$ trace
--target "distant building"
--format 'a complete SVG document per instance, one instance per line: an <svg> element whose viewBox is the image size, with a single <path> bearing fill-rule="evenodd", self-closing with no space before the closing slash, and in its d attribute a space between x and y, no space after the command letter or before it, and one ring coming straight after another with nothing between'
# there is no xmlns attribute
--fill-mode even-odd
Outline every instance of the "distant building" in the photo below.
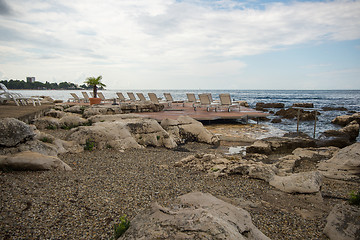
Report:
<svg viewBox="0 0 360 240"><path fill-rule="evenodd" d="M27 82L30 83L34 83L35 81L35 77L26 77Z"/></svg>

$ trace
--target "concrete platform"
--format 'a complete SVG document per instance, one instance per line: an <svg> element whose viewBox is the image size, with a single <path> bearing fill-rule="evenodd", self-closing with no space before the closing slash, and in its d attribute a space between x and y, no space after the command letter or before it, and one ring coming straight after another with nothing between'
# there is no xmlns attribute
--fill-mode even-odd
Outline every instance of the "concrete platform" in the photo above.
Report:
<svg viewBox="0 0 360 240"><path fill-rule="evenodd" d="M231 112L228 112L226 107L222 107L216 112L212 107L208 112L206 107L196 107L196 112L190 103L186 103L184 107L182 104L174 104L170 107L166 105L164 111L159 112L155 112L137 113L137 114L155 119L160 122L164 119L168 118L169 119L176 119L180 116L186 115L195 119L199 121L208 121L232 119L236 119L259 118L268 116L268 113L260 112L250 108L244 107L240 107L240 111L238 108L231 108Z"/></svg>

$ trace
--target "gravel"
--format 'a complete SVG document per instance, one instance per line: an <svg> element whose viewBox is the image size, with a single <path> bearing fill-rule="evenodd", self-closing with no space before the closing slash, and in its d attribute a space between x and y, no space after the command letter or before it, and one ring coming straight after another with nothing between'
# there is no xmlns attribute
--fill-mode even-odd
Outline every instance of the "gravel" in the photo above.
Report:
<svg viewBox="0 0 360 240"><path fill-rule="evenodd" d="M72 167L74 171L66 172L56 172L52 171L38 172L0 172L1 195L0 222L0 238L5 239L109 239L113 233L113 224L118 222L120 216L126 214L130 220L145 208L152 202L157 201L160 205L167 206L178 196L194 191L206 192L249 210L255 224L264 234L273 239L328 239L321 233L325 225L325 220L332 207L336 204L345 201L341 198L346 196L346 192L359 187L359 183L325 180L323 190L328 196L323 198L319 195L289 194L278 191L263 181L249 178L245 176L235 175L218 178L210 177L204 173L185 168L183 169L174 167L175 162L195 152L217 152L209 145L194 143L190 143L183 146L176 151L159 148L150 148L139 150L128 150L121 152L114 149L110 149L99 151L88 151L78 154L63 154L58 157Z"/></svg>

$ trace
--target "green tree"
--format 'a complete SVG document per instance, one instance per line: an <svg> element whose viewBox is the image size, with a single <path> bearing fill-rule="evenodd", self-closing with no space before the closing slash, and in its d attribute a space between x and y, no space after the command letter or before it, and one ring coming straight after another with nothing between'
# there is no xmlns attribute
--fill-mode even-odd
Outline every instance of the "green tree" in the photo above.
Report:
<svg viewBox="0 0 360 240"><path fill-rule="evenodd" d="M106 85L100 81L102 81L102 77L101 75L96 78L94 77L88 77L84 83L88 85L88 86L92 86L93 88L93 92L94 98L97 98L97 92L98 86L102 87L106 87Z"/></svg>

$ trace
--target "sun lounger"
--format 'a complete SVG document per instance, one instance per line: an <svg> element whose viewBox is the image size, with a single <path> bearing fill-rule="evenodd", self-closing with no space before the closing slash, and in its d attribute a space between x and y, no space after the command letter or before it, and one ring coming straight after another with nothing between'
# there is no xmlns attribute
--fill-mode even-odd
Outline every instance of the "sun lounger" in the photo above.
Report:
<svg viewBox="0 0 360 240"><path fill-rule="evenodd" d="M201 107L205 106L207 110L208 111L209 111L211 107L215 107L214 108L216 112L218 109L219 103L213 102L210 100L209 94L199 94L200 104L195 104L194 107L195 112L197 108L197 107Z"/></svg>
<svg viewBox="0 0 360 240"><path fill-rule="evenodd" d="M68 102L71 101L81 103L79 102L84 102L85 101L84 98L79 98L76 93L71 93L69 94L73 97L71 98L70 99L69 97Z"/></svg>
<svg viewBox="0 0 360 240"><path fill-rule="evenodd" d="M89 102L89 94L88 96L87 92L82 92L82 94L84 98L84 102L87 102L85 103Z"/></svg>
<svg viewBox="0 0 360 240"><path fill-rule="evenodd" d="M120 92L115 93L117 94L119 102L126 102L129 100L125 99L124 95Z"/></svg>
<svg viewBox="0 0 360 240"><path fill-rule="evenodd" d="M192 103L193 108L195 104L200 102L196 99L196 97L194 93L186 93L187 97L187 102Z"/></svg>
<svg viewBox="0 0 360 240"><path fill-rule="evenodd" d="M29 103L27 102L32 102L33 105L36 106L36 101L40 106L41 104L39 98L35 98L31 97L30 98L26 97L23 96L19 93L10 92L4 84L0 83L0 89L1 87L0 96L0 102L3 103L4 103L9 100L10 101L14 101L17 106L23 105L27 105Z"/></svg>
<svg viewBox="0 0 360 240"><path fill-rule="evenodd" d="M135 96L134 93L130 92L127 92L127 94L130 100L133 101L137 101Z"/></svg>
<svg viewBox="0 0 360 240"><path fill-rule="evenodd" d="M169 103L165 101L166 102L162 101L159 101L159 99L155 93L148 93L148 94L150 101L156 104L168 104L169 106Z"/></svg>
<svg viewBox="0 0 360 240"><path fill-rule="evenodd" d="M114 98L110 99L105 98L105 97L102 92L98 92L97 94L99 98L102 98L100 99L104 102L113 102L114 100Z"/></svg>
<svg viewBox="0 0 360 240"><path fill-rule="evenodd" d="M136 93L136 94L140 100L142 102L148 101L147 100L143 94L144 93Z"/></svg>
<svg viewBox="0 0 360 240"><path fill-rule="evenodd" d="M174 100L171 94L169 93L163 93L165 98L169 105L170 107L172 103L179 103L183 104L184 107L184 101L180 100L182 101L174 101Z"/></svg>
<svg viewBox="0 0 360 240"><path fill-rule="evenodd" d="M221 108L223 106L227 107L227 111L230 112L230 108L232 107L236 107L239 108L239 112L240 110L240 104L235 102L232 102L230 95L231 94L225 93L223 94L219 94L220 100L221 106L220 104Z"/></svg>

